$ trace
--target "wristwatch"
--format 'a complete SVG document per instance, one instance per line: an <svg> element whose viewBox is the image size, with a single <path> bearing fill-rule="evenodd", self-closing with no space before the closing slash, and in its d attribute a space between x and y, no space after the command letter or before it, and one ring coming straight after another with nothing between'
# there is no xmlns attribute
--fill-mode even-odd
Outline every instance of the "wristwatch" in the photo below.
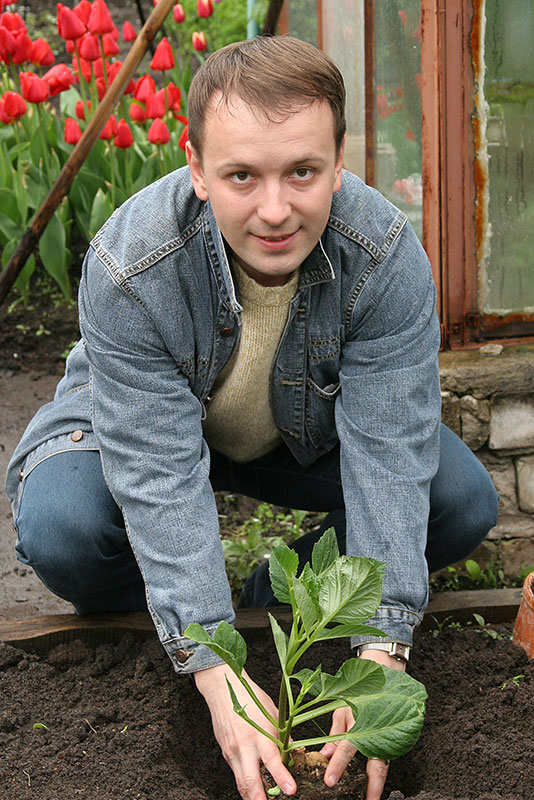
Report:
<svg viewBox="0 0 534 800"><path fill-rule="evenodd" d="M357 656L360 656L363 651L371 649L383 651L400 661L407 663L409 659L411 647L398 642L369 642L358 646L355 649Z"/></svg>

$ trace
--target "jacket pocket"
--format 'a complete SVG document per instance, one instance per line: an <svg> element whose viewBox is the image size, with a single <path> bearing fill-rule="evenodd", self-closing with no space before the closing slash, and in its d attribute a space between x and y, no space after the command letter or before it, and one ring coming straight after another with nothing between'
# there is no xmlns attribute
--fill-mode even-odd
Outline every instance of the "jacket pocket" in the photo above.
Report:
<svg viewBox="0 0 534 800"><path fill-rule="evenodd" d="M321 449L331 446L337 439L334 411L335 407L335 400L340 390L339 380L321 387L308 377L306 381L306 425L309 436L314 446Z"/></svg>

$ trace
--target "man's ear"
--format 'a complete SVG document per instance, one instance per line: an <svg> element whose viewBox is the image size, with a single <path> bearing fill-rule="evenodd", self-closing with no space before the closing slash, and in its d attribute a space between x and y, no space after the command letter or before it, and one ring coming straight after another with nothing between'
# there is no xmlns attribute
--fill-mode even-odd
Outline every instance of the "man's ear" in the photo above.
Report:
<svg viewBox="0 0 534 800"><path fill-rule="evenodd" d="M193 186L198 199L202 201L208 200L208 194L203 171L200 159L189 141L187 141L185 151L187 160L190 170Z"/></svg>
<svg viewBox="0 0 534 800"><path fill-rule="evenodd" d="M342 169L343 165L344 151L346 139L346 134L345 134L342 141L336 161L335 168L335 175L333 193L340 191L342 180Z"/></svg>

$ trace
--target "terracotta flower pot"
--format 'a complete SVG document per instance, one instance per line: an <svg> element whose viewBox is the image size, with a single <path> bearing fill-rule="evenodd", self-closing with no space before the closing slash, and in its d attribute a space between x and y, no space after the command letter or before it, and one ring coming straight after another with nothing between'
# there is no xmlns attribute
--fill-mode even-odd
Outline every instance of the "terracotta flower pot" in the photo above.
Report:
<svg viewBox="0 0 534 800"><path fill-rule="evenodd" d="M516 619L513 632L513 640L515 644L523 648L530 658L534 658L534 572L531 572L525 580L522 592L522 599Z"/></svg>

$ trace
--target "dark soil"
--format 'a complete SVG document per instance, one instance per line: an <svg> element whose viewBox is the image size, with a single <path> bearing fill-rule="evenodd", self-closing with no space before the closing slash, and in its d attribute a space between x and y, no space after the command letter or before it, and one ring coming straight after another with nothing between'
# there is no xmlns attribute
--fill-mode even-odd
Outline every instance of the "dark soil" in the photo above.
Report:
<svg viewBox="0 0 534 800"><path fill-rule="evenodd" d="M176 676L160 644L154 639L140 641L128 636L115 645L101 645L94 651L84 644L57 646L46 659L0 644L0 783L3 800L65 800L78 797L88 800L238 800L232 774L213 739L208 711L189 676ZM418 632L411 673L426 684L429 694L427 718L421 739L410 753L391 764L384 799L404 800L532 800L534 779L534 743L532 723L534 664L510 641L510 626L499 628L504 637L496 641L475 630L444 630L440 636ZM248 671L272 696L276 696L277 665L267 636L249 646ZM348 654L346 642L330 642L317 647L314 657L329 671L335 671ZM47 728L34 728L36 722Z"/></svg>

